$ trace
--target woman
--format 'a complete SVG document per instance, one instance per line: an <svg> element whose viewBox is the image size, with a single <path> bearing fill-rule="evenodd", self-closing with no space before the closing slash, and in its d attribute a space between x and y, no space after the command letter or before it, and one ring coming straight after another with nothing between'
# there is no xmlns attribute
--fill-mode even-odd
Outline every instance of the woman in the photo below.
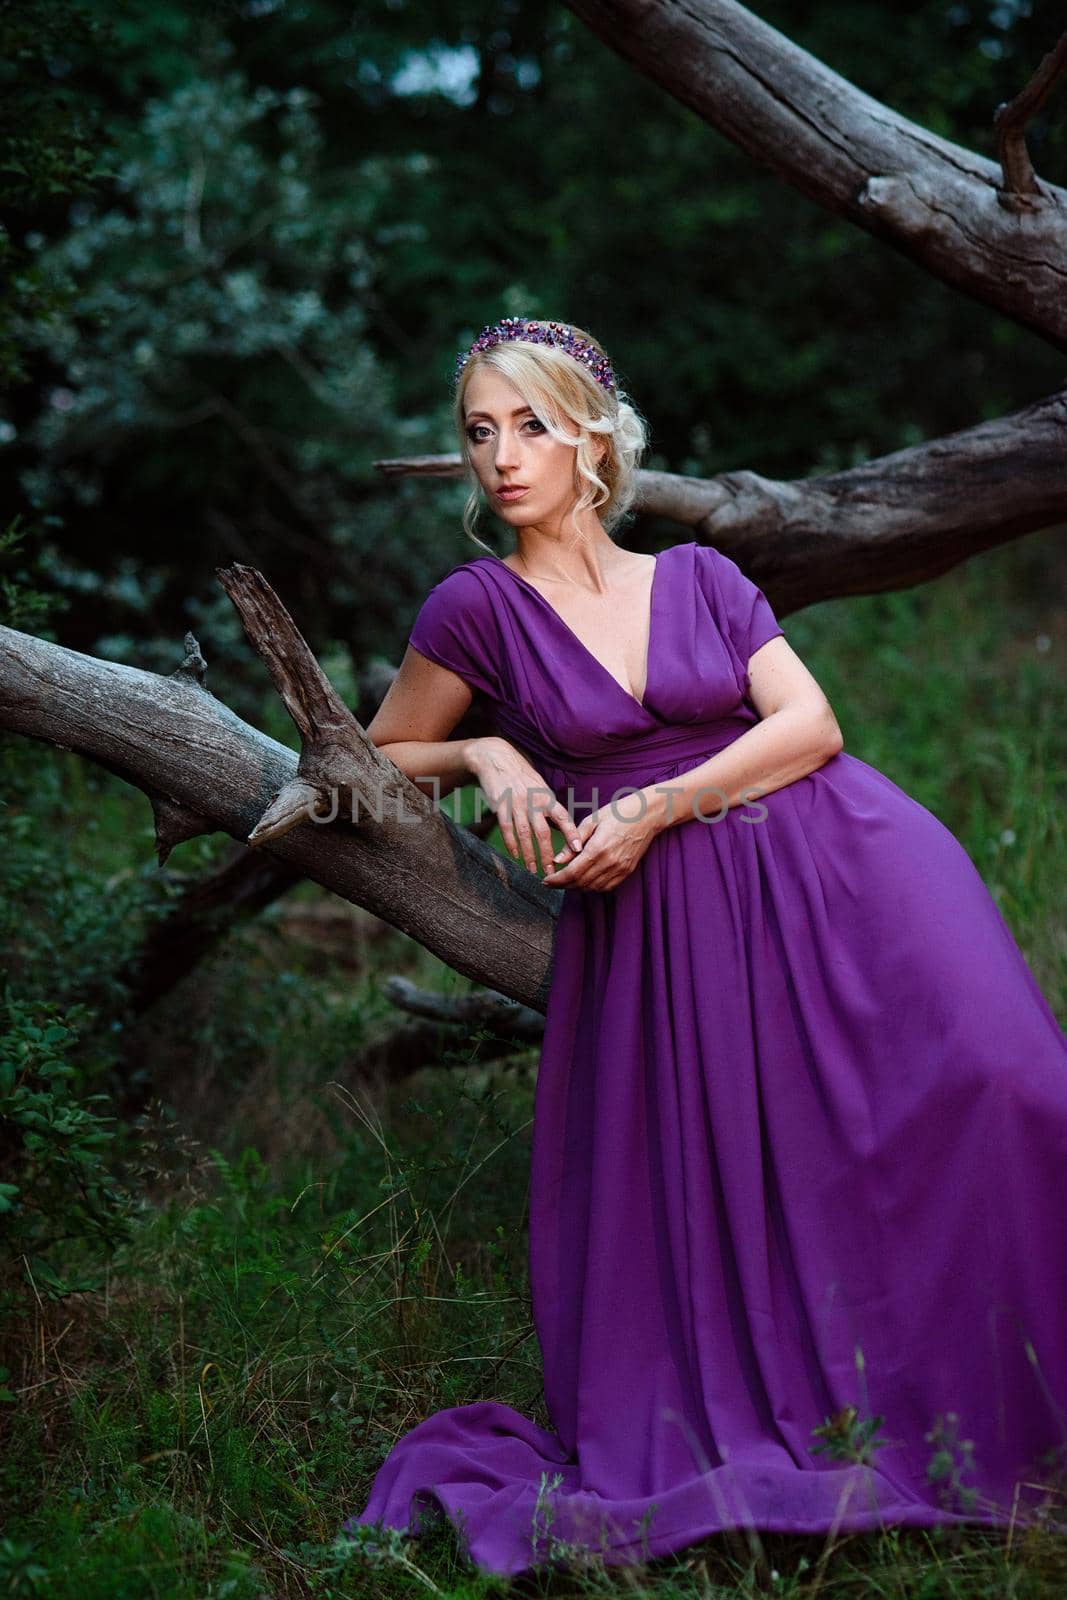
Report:
<svg viewBox="0 0 1067 1600"><path fill-rule="evenodd" d="M508 849L563 890L533 1120L530 1208L530 1280L552 1432L492 1399L435 1413L393 1444L355 1525L419 1530L422 1515L448 1515L478 1566L516 1573L578 1544L623 1563L668 1553L732 1525L790 1532L1020 1519L1058 1468L1067 1410L1067 1211L1060 1199L1067 1152L1067 1040L971 860L948 829L880 772L847 753L827 698L789 645L763 594L724 553L692 541L651 558L621 549L610 535L631 502L644 430L596 340L578 328L512 318L484 331L459 363L456 408L464 452L478 490L515 532L514 552L465 561L435 586L419 611L400 670L368 732L404 771L451 786L476 780L498 812ZM499 734L465 741L447 737L477 693ZM565 841L554 858L550 823Z"/></svg>

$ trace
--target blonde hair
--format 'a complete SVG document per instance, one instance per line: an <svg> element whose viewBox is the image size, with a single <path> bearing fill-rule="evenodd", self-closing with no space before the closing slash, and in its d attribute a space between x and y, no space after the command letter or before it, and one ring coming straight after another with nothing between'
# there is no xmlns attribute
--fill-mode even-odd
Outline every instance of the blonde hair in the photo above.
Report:
<svg viewBox="0 0 1067 1600"><path fill-rule="evenodd" d="M474 531L480 504L480 488L471 462L464 413L464 395L471 378L480 368L490 368L511 382L554 439L575 448L580 491L570 513L578 536L577 514L588 508L595 510L607 532L612 532L627 516L636 496L638 463L648 443L648 426L621 389L609 390L596 381L590 370L561 348L517 338L471 354L462 370L455 394L455 420L471 492L463 510L463 527L470 538L490 554L496 554ZM590 334L570 323L573 332L604 356L603 348ZM598 468L596 440L606 441L606 451Z"/></svg>

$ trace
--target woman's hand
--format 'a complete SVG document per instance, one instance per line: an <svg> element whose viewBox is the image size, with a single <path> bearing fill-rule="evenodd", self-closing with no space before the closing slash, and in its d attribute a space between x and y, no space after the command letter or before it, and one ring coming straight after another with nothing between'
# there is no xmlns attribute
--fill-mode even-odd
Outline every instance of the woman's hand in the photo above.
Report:
<svg viewBox="0 0 1067 1600"><path fill-rule="evenodd" d="M553 842L549 823L553 821L576 853L582 849L579 829L543 777L511 743L502 737L492 736L470 741L465 757L468 768L476 778L497 818L508 851L515 859L520 852L529 871L536 874L537 866L534 851L534 838L539 848L541 865L547 870L552 864Z"/></svg>
<svg viewBox="0 0 1067 1600"><path fill-rule="evenodd" d="M619 797L582 820L577 830L581 843L580 856L565 846L554 859L564 865L545 874L544 882L553 886L603 892L612 889L633 870L661 829L661 825L648 803L648 796L639 791Z"/></svg>

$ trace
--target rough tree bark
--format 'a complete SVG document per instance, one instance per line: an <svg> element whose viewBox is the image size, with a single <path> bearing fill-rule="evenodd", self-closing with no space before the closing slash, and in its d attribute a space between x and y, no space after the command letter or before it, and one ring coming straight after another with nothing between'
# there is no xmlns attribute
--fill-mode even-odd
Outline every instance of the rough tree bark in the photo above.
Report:
<svg viewBox="0 0 1067 1600"><path fill-rule="evenodd" d="M936 277L1024 325L1061 349L1067 349L1067 191L1037 177L1020 157L1026 122L1067 68L1067 36L1037 69L1032 80L999 116L998 132L1002 166L905 118L868 95L734 0L565 0L569 7L598 37L751 156L821 206L852 221L911 258Z"/></svg>
<svg viewBox="0 0 1067 1600"><path fill-rule="evenodd" d="M101 660L8 628L0 628L0 726L81 754L142 790L152 803L160 861L180 841L220 830L277 858L291 882L294 870L381 917L435 953L451 968L536 1011L544 1012L560 891L551 889L451 819L380 753L332 687L268 583L254 570L235 566L219 574L301 735L300 757L233 715L205 686L206 666L193 636L186 636L186 658L169 678Z"/></svg>

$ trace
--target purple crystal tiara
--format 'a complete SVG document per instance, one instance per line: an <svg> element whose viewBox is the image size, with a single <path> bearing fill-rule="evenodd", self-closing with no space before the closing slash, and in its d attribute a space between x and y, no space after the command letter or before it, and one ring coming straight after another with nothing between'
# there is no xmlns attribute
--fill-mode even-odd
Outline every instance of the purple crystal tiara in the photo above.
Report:
<svg viewBox="0 0 1067 1600"><path fill-rule="evenodd" d="M499 323L485 327L468 350L457 357L454 378L457 382L467 362L473 354L488 349L497 344L520 339L561 348L588 368L598 383L606 389L614 389L615 376L610 362L586 340L577 335L570 326L553 321L540 323L524 318L505 317Z"/></svg>

